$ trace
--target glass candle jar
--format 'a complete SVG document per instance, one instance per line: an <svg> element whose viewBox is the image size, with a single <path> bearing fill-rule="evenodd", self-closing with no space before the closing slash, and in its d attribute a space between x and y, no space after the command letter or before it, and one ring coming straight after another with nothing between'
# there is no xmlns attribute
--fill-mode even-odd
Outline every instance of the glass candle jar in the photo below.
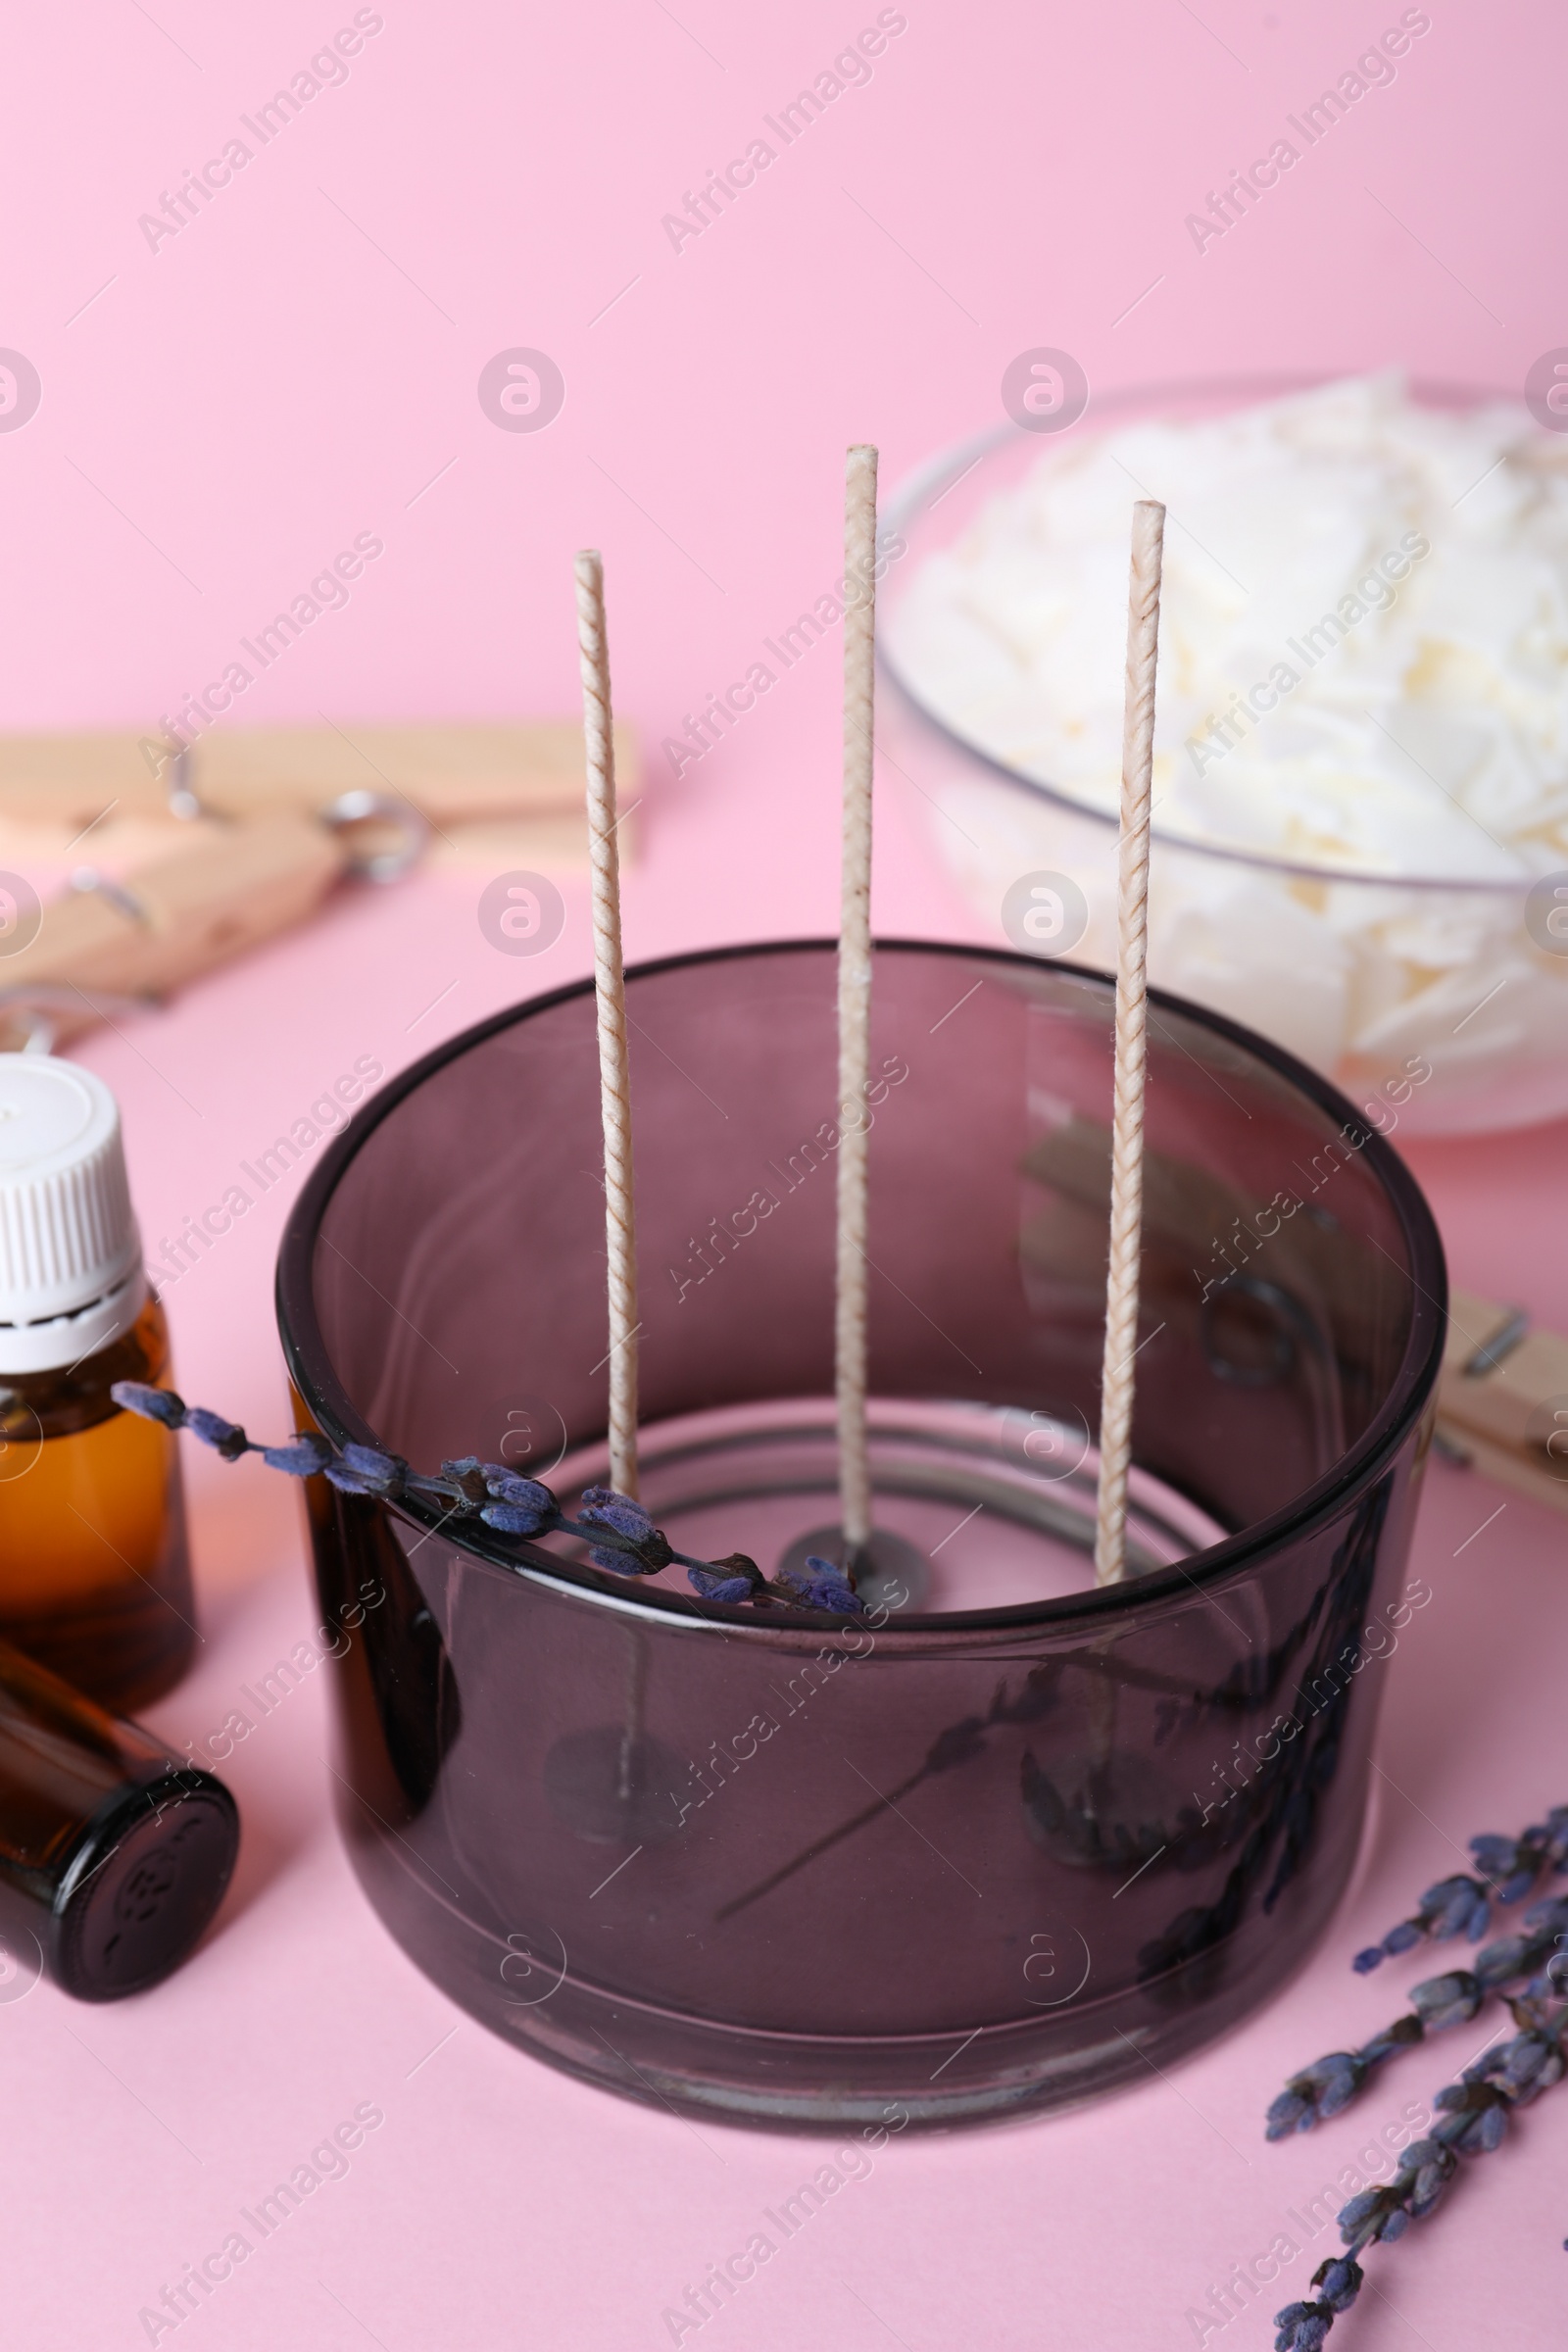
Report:
<svg viewBox="0 0 1568 2352"><path fill-rule="evenodd" d="M1105 1251L1113 992L1105 977L1023 956L891 942L876 953L870 1083L871 1455L877 1523L919 1566L858 1621L701 1603L672 1572L634 1583L595 1569L569 1537L518 1542L312 1482L310 1505L322 1610L363 1612L335 1674L346 1842L368 1896L410 1955L470 2012L534 2054L634 2096L778 2126L973 2119L1077 2099L1197 2046L1279 1985L1332 1911L1356 1859L1384 1663L1421 1600L1403 1575L1445 1322L1445 1268L1433 1221L1404 1166L1327 1082L1229 1022L1158 995L1151 1004L1144 1265L1128 1581L1097 1592L1091 1570ZM279 1322L305 1426L392 1448L424 1469L461 1453L507 1459L571 1499L605 1473L604 1212L592 990L585 984L524 1005L456 1039L381 1092L323 1159L292 1214L279 1264ZM629 975L641 1295L643 1497L678 1547L775 1561L837 1513L833 1434L834 948L799 942L679 958Z"/></svg>

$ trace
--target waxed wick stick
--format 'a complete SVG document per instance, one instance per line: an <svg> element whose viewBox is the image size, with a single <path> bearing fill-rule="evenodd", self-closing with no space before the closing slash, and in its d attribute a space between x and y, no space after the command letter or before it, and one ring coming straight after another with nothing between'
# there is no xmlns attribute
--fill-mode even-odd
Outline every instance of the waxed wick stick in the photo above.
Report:
<svg viewBox="0 0 1568 2352"><path fill-rule="evenodd" d="M835 1358L841 1525L850 1567L871 1536L871 1493L867 1439L867 1212L869 1028L872 966L870 911L874 694L874 589L877 450L858 444L847 451L845 559L851 596L845 615L843 726L842 888L838 968L838 1122L843 1136L838 1152Z"/></svg>
<svg viewBox="0 0 1568 2352"><path fill-rule="evenodd" d="M1139 1304L1147 1008L1147 924L1155 676L1165 507L1154 501L1138 501L1133 512L1118 863L1118 916L1109 1253L1102 1370L1095 1572L1098 1586L1115 1583L1123 1577Z"/></svg>
<svg viewBox="0 0 1568 2352"><path fill-rule="evenodd" d="M605 1174L609 1326L609 1471L612 1488L634 1498L638 1495L638 1316L629 1074L622 954L612 703L601 555L585 549L574 560L584 719L595 980Z"/></svg>

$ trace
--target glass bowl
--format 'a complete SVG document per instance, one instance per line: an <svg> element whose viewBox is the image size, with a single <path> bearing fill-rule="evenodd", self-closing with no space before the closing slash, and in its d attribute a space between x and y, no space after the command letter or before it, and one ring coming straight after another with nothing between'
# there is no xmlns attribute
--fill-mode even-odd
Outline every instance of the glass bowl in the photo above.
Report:
<svg viewBox="0 0 1568 2352"><path fill-rule="evenodd" d="M1413 1606L1403 1576L1445 1320L1439 1238L1408 1171L1328 1085L1257 1038L1164 997L1152 1002L1146 1236L1128 1582L1097 1592L1091 1579L1114 998L1102 976L982 950L891 943L877 949L870 1087L871 1446L877 1532L902 1540L914 1574L884 1587L866 1621L701 1603L674 1570L633 1582L596 1569L564 1535L526 1543L309 1482L322 1618L350 1631L334 1673L340 1826L367 1894L411 1957L471 2014L532 2054L634 2097L778 2126L940 2124L1077 2100L1207 2039L1283 1983L1326 1921L1356 1860L1385 1661ZM279 1322L303 1426L395 1449L422 1468L466 1452L514 1462L570 1500L605 1474L604 1221L593 994L585 983L510 1010L454 1040L382 1090L331 1148L292 1212L278 1266ZM765 1566L837 1514L832 1395L836 956L831 942L803 942L682 957L628 975L642 1312L642 1494L677 1545L708 1557L743 1548Z"/></svg>
<svg viewBox="0 0 1568 2352"><path fill-rule="evenodd" d="M1568 1106L1568 871L1549 878L1565 886L1553 902L1537 876L1501 882L1298 862L1171 829L1155 805L1151 876L1150 973L1155 982L1264 1032L1367 1105L1399 1098L1394 1120L1409 1134L1484 1131L1555 1118ZM1058 444L1006 422L926 465L893 496L884 523L906 543L884 579L879 615L881 747L940 854L978 911L1016 947L1110 967L1115 960L1115 813L990 755L937 717L924 691L912 591L924 565L955 546L998 494L1016 488L1053 447L1148 420L1209 418L1317 386L1323 378L1254 378L1166 385L1100 396ZM1419 405L1449 413L1473 411L1503 396L1419 381L1408 388ZM1400 742L1392 762L1431 760L1430 747ZM1158 484L1128 478L1128 510L1137 496L1157 494ZM1157 749L1180 742L1156 724Z"/></svg>

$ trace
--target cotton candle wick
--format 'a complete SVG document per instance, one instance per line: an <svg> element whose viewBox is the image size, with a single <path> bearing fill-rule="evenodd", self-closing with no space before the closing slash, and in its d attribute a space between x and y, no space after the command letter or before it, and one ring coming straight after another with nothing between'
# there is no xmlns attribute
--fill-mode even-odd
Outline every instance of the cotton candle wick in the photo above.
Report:
<svg viewBox="0 0 1568 2352"><path fill-rule="evenodd" d="M1133 511L1118 860L1118 918L1109 1249L1102 1373L1095 1569L1097 1586L1112 1585L1123 1577L1140 1280L1147 993L1147 927L1155 677L1165 507L1155 501L1138 501Z"/></svg>
<svg viewBox="0 0 1568 2352"><path fill-rule="evenodd" d="M874 595L877 450L871 445L854 445L847 453L845 545L849 599L844 623L843 776L841 915L838 959L838 1118L842 1139L838 1154L835 1360L841 1527L851 1569L871 1539L871 1492L867 1433L867 1216L869 1029L872 965L870 904L874 722Z"/></svg>
<svg viewBox="0 0 1568 2352"><path fill-rule="evenodd" d="M638 1315L629 1073L621 935L612 701L601 557L597 550L579 551L574 564L583 701L595 980L605 1174L609 1326L609 1471L611 1487L623 1495L638 1497Z"/></svg>

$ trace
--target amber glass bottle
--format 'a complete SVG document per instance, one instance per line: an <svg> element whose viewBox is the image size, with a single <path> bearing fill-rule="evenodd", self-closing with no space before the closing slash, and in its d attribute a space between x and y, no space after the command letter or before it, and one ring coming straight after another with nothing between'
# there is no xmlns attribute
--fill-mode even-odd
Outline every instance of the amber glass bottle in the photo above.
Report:
<svg viewBox="0 0 1568 2352"><path fill-rule="evenodd" d="M212 1774L182 1761L134 1724L116 1720L28 1658L0 1642L0 2005L23 1998L43 1972L78 1999L107 2000L143 1989L168 1975L188 1954L218 1908L233 1867L239 1836L238 1814L228 1790Z"/></svg>
<svg viewBox="0 0 1568 2352"><path fill-rule="evenodd" d="M115 1380L168 1381L169 1348L165 1311L147 1288L125 1176L118 1107L104 1082L76 1064L29 1054L0 1054L0 1635L116 1712L133 1711L169 1689L185 1669L196 1638L177 1451L172 1433L116 1407L109 1391Z"/></svg>

